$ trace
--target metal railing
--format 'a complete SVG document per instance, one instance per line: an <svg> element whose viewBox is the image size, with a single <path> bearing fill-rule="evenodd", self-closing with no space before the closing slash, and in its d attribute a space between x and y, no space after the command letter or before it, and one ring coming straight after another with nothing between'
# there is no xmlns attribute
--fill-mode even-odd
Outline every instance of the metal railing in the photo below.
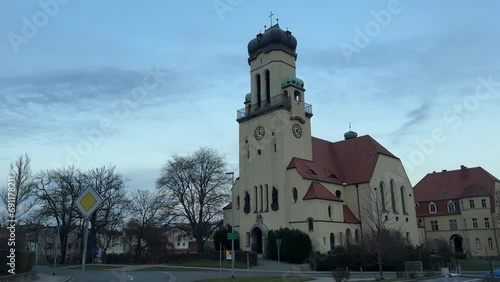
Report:
<svg viewBox="0 0 500 282"><path fill-rule="evenodd" d="M260 103L253 104L237 111L237 120L249 117L274 108L282 107L288 110L292 109L291 108L291 98L286 95L281 94L272 97L269 101L264 101ZM312 115L312 105L305 103L305 110L306 114Z"/></svg>

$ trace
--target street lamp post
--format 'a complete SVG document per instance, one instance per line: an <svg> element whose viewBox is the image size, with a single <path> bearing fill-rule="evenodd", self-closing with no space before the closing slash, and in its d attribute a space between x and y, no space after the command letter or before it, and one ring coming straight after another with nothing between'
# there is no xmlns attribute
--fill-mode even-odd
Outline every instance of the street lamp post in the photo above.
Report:
<svg viewBox="0 0 500 282"><path fill-rule="evenodd" d="M234 212L235 208L234 195L234 172L229 172L225 174L227 175L231 175L232 176L232 180L231 182L232 186L231 191L231 199L232 197L231 204L231 229L231 233L234 234ZM231 241L231 277L235 278L234 277L235 255L234 250L234 237Z"/></svg>

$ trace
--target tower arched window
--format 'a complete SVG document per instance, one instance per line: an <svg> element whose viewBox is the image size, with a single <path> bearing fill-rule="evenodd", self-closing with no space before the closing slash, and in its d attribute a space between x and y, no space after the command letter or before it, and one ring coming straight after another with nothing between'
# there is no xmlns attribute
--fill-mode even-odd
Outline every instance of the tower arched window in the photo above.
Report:
<svg viewBox="0 0 500 282"><path fill-rule="evenodd" d="M328 215L330 220L332 220L332 207L330 204L328 207Z"/></svg>
<svg viewBox="0 0 500 282"><path fill-rule="evenodd" d="M355 232L355 236L354 234L355 240L355 242L356 244L360 242L359 233L359 229L356 229Z"/></svg>
<svg viewBox="0 0 500 282"><path fill-rule="evenodd" d="M391 178L390 182L390 186L391 198L392 211L395 213L397 213L396 201L394 187L394 182Z"/></svg>
<svg viewBox="0 0 500 282"><path fill-rule="evenodd" d="M259 186L260 190L260 212L263 212L264 204L264 195L263 186L261 185Z"/></svg>
<svg viewBox="0 0 500 282"><path fill-rule="evenodd" d="M271 97L270 96L270 74L269 70L266 70L265 73L265 87L266 103L269 104L270 102Z"/></svg>
<svg viewBox="0 0 500 282"><path fill-rule="evenodd" d="M404 214L407 214L406 204L406 200L405 196L406 194L405 187L403 186L400 187L401 200L402 210Z"/></svg>
<svg viewBox="0 0 500 282"><path fill-rule="evenodd" d="M301 102L302 101L302 97L301 92L297 91L295 91L294 94L294 100L298 102Z"/></svg>
<svg viewBox="0 0 500 282"><path fill-rule="evenodd" d="M387 211L386 206L386 197L385 193L386 193L385 189L385 185L383 181L381 181L380 184L380 195L382 207L383 211Z"/></svg>
<svg viewBox="0 0 500 282"><path fill-rule="evenodd" d="M454 202L450 200L447 205L448 209L448 212L455 212L456 210L456 206Z"/></svg>
<svg viewBox="0 0 500 282"><path fill-rule="evenodd" d="M312 218L309 218L307 219L308 227L309 232L313 232L314 230L314 223Z"/></svg>
<svg viewBox="0 0 500 282"><path fill-rule="evenodd" d="M256 186L254 186L255 202L255 212L259 211L258 210L258 187Z"/></svg>
<svg viewBox="0 0 500 282"><path fill-rule="evenodd" d="M292 191L293 196L293 200L295 204L296 203L298 198L298 192L296 188L294 187Z"/></svg>
<svg viewBox="0 0 500 282"><path fill-rule="evenodd" d="M437 213L437 207L435 203L433 202L432 201L429 205L429 213L433 214L436 213Z"/></svg>
<svg viewBox="0 0 500 282"><path fill-rule="evenodd" d="M269 189L267 183L265 186L265 190L266 198L265 200L266 204L266 211L269 211Z"/></svg>
<svg viewBox="0 0 500 282"><path fill-rule="evenodd" d="M261 108L261 78L260 74L257 74L255 78L256 87L257 97L257 107Z"/></svg>
<svg viewBox="0 0 500 282"><path fill-rule="evenodd" d="M240 196L237 196L237 202L236 200L237 204L237 208L239 211L240 207Z"/></svg>

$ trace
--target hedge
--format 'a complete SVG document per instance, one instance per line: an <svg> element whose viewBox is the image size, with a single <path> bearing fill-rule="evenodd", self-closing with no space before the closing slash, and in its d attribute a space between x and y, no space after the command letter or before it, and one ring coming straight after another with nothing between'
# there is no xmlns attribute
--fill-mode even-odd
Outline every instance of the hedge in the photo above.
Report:
<svg viewBox="0 0 500 282"><path fill-rule="evenodd" d="M308 257L312 249L312 244L309 235L297 229L282 228L277 230L272 230L268 232L267 248L266 257L277 261L278 257L278 253L276 239L281 238L280 253L280 260L292 263L303 263Z"/></svg>

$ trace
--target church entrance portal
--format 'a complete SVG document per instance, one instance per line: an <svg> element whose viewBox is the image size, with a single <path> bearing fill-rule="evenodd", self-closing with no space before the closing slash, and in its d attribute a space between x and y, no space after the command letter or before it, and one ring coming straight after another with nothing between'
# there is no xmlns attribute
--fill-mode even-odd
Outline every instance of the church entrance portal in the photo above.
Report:
<svg viewBox="0 0 500 282"><path fill-rule="evenodd" d="M457 252L463 252L463 238L459 235L456 234L452 235L450 239L452 240L454 247L454 251Z"/></svg>
<svg viewBox="0 0 500 282"><path fill-rule="evenodd" d="M257 252L255 253L262 254L263 252L263 236L262 231L259 227L255 227L252 232L252 252Z"/></svg>

